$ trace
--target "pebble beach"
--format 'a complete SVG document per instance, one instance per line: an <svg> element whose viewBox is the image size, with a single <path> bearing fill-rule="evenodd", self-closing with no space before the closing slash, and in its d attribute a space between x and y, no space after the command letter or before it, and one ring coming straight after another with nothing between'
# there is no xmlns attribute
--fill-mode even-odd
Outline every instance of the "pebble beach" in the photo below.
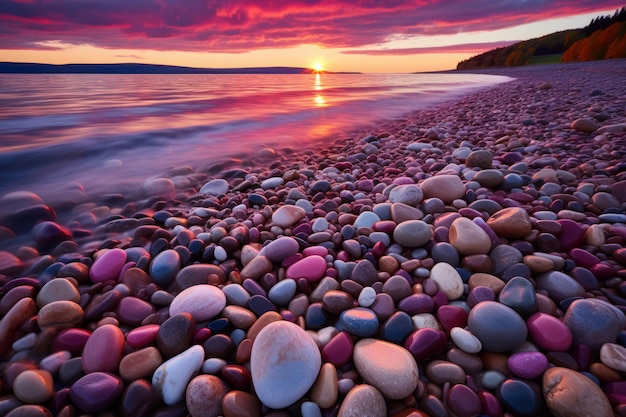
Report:
<svg viewBox="0 0 626 417"><path fill-rule="evenodd" d="M173 167L126 194L89 195L78 182L51 202L26 189L0 196L0 416L317 417L588 417L626 416L626 60L484 70L515 79L442 105L340 135L316 148L258 146L241 159L225 159L205 170L190 166Z"/></svg>

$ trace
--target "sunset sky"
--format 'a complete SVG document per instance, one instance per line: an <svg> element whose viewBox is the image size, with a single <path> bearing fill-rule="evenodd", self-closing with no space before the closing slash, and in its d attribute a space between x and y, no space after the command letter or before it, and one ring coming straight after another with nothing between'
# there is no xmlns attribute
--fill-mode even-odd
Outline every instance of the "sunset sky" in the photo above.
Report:
<svg viewBox="0 0 626 417"><path fill-rule="evenodd" d="M233 0L0 0L0 61L51 63L111 63L130 62L218 68L272 66L312 67L320 62L327 71L408 72L453 69L458 61L496 47L562 30L583 27L595 16L610 14L624 5L624 1L573 0L259 0L255 1Z"/></svg>

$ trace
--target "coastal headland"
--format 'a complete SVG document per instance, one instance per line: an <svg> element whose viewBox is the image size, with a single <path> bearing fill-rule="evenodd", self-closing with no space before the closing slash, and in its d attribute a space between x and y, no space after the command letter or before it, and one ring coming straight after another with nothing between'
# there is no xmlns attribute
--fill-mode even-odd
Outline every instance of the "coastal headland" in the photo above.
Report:
<svg viewBox="0 0 626 417"><path fill-rule="evenodd" d="M150 416L391 416L398 417L547 416L626 416L626 61L607 61L483 70L515 79L440 106L346 134L315 148L253 149L242 160L226 160L205 170L189 166L171 168L132 194L89 195L76 183L74 191L51 203L24 189L0 197L0 416L60 416L99 415Z"/></svg>

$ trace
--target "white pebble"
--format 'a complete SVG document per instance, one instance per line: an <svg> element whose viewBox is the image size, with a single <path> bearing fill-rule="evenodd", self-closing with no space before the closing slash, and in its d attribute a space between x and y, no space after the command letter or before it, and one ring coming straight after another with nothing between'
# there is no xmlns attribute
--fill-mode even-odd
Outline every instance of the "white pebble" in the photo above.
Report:
<svg viewBox="0 0 626 417"><path fill-rule="evenodd" d="M479 339L470 332L460 327L454 327L450 332L450 336L455 345L465 352L470 353L479 353L482 349L482 345Z"/></svg>
<svg viewBox="0 0 626 417"><path fill-rule="evenodd" d="M216 375L221 372L221 370L227 363L226 361L220 358L209 358L203 362L202 368L202 372L206 374Z"/></svg>
<svg viewBox="0 0 626 417"><path fill-rule="evenodd" d="M214 256L216 260L221 261L225 261L228 257L226 250L222 247L221 246L217 246L214 251Z"/></svg>
<svg viewBox="0 0 626 417"><path fill-rule="evenodd" d="M358 304L362 307L370 307L374 302L376 298L376 291L371 287L366 287L361 290L361 291L358 297Z"/></svg>

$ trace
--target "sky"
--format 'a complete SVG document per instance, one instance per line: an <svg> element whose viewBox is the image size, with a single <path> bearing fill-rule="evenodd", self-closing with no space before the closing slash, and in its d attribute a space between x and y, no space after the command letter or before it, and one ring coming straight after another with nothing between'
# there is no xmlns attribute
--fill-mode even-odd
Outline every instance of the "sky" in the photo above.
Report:
<svg viewBox="0 0 626 417"><path fill-rule="evenodd" d="M211 0L0 0L0 61L60 64L73 63L143 63L215 68L282 66L314 68L317 64L329 71L346 71L395 73L454 69L459 61L497 47L563 30L584 27L596 16L610 14L625 5L624 1L571 0Z"/></svg>

